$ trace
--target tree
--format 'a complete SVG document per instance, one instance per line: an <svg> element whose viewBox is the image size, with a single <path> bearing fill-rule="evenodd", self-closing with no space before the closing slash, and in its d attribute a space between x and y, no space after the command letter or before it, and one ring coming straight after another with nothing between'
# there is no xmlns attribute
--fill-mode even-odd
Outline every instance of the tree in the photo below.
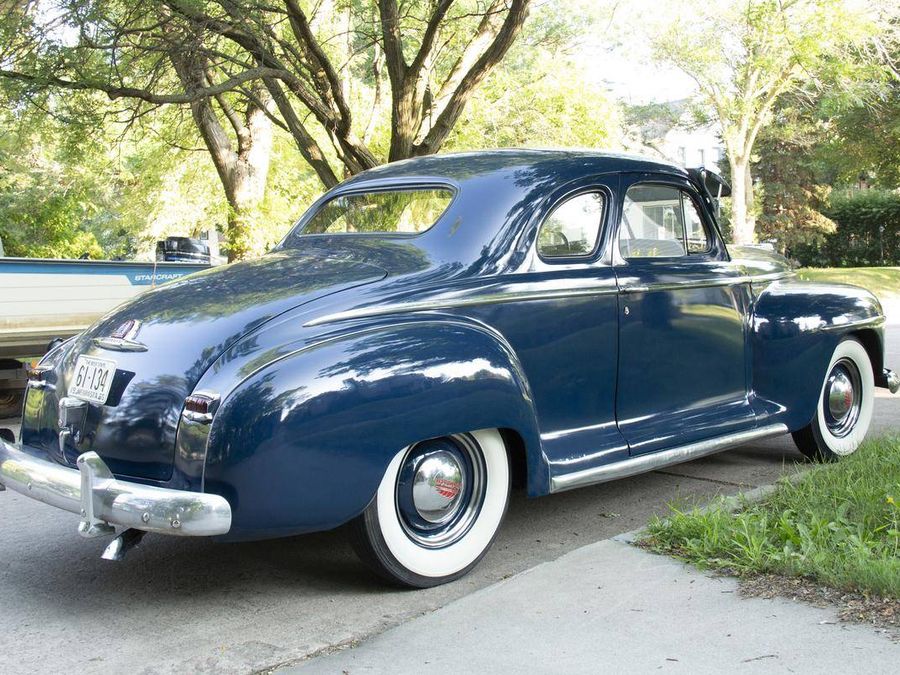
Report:
<svg viewBox="0 0 900 675"><path fill-rule="evenodd" d="M702 103L712 111L720 126L729 161L732 184L731 219L736 243L753 243L755 234L755 210L752 168L754 148L760 133L772 120L772 109L779 97L814 81L823 70L869 51L878 58L882 52L879 42L887 24L897 15L892 3L880 4L879 0L865 4L839 0L745 0L739 3L722 0L699 3L683 0L670 6L675 18L663 29L655 23L653 40L656 56L660 61L675 65L695 80Z"/></svg>
<svg viewBox="0 0 900 675"><path fill-rule="evenodd" d="M23 99L45 89L104 92L111 100L128 102L133 120L160 106L187 106L217 170L230 207L227 237L231 258L242 257L248 251L248 235L269 167L272 124L289 133L299 152L326 187L380 163L438 152L478 86L503 58L521 30L531 0L378 0L377 4L360 0L332 0L311 5L300 0L265 2L261 0L149 0L139 3L103 0L60 0L52 15L28 3L0 18L0 76L19 83ZM371 147L371 129L382 108L384 84L390 89L390 135L387 149Z"/></svg>
<svg viewBox="0 0 900 675"><path fill-rule="evenodd" d="M758 227L761 238L775 240L784 252L811 251L850 236L851 229L846 223L835 233L836 223L828 216L835 212L833 194L841 203L851 203L841 193L876 187L895 189L900 183L900 76L893 64L899 60L887 52L882 63L872 63L866 58L837 64L801 89L783 94L773 108L772 123L761 131L754 153L758 158L756 175L763 187Z"/></svg>

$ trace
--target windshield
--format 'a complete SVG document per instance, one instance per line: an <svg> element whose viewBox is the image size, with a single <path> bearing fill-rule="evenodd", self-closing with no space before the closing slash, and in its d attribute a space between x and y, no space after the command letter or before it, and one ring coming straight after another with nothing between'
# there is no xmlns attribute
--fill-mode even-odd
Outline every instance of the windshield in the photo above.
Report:
<svg viewBox="0 0 900 675"><path fill-rule="evenodd" d="M364 193L347 194L333 198L321 207L303 229L301 234L399 233L415 234L423 232L432 227L446 209L453 197L452 190L444 188L381 190Z"/></svg>

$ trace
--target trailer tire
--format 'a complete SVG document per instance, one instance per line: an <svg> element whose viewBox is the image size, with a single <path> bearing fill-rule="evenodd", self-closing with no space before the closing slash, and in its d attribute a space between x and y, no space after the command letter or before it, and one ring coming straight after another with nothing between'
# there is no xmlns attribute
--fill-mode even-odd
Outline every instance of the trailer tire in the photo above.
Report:
<svg viewBox="0 0 900 675"><path fill-rule="evenodd" d="M22 413L23 396L23 392L13 391L0 391L0 419L13 417L17 417Z"/></svg>

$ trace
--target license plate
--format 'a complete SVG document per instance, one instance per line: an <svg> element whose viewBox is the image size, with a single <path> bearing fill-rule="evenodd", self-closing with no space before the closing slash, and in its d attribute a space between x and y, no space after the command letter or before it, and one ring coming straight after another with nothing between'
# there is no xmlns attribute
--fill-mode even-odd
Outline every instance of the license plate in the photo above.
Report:
<svg viewBox="0 0 900 675"><path fill-rule="evenodd" d="M68 389L69 395L95 403L104 404L109 394L117 365L114 361L85 356L79 356L76 362L73 377Z"/></svg>

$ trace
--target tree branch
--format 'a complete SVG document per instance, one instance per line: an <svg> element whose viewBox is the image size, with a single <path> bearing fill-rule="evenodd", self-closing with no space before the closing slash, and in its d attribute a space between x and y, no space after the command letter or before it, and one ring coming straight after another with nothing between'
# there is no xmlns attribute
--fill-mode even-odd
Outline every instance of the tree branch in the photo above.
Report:
<svg viewBox="0 0 900 675"><path fill-rule="evenodd" d="M528 13L530 0L512 0L510 8L499 31L491 44L460 81L423 141L415 146L414 155L423 155L436 152L447 136L462 112L469 98L477 86L503 57L512 45Z"/></svg>
<svg viewBox="0 0 900 675"><path fill-rule="evenodd" d="M396 0L379 0L378 4L382 27L382 37L385 56L385 62L393 92L400 92L403 86L407 65L403 56L398 7Z"/></svg>
<svg viewBox="0 0 900 675"><path fill-rule="evenodd" d="M51 76L36 75L0 68L0 77L32 83L41 86L53 86L71 90L103 91L110 99L133 98L156 104L188 104L205 98L214 97L237 88L250 81L270 77L284 77L290 74L279 69L261 67L248 70L216 85L205 87L198 87L190 92L169 93L161 94L140 88L115 86L103 82L86 80L80 81Z"/></svg>
<svg viewBox="0 0 900 675"><path fill-rule="evenodd" d="M427 23L421 42L420 47L409 68L411 75L417 78L432 50L442 22L454 1L455 0L440 0L436 6L432 14Z"/></svg>

